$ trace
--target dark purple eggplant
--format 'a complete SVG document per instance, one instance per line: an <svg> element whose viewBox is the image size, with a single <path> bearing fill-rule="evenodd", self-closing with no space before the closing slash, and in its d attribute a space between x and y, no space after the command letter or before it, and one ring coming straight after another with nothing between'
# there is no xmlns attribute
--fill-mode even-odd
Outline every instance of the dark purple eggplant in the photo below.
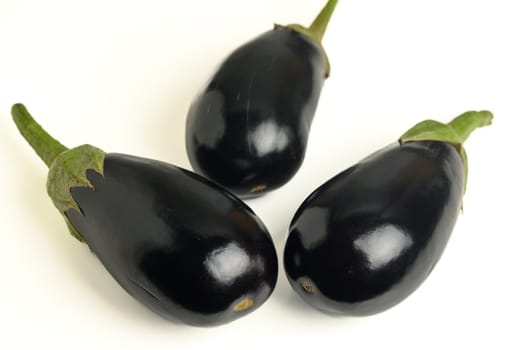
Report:
<svg viewBox="0 0 526 350"><path fill-rule="evenodd" d="M167 318L198 326L210 326L230 322L253 311L265 302L274 289L277 278L277 256L272 240L266 228L249 207L225 189L194 173L164 162L120 154L107 154L90 144L68 149L50 136L34 121L23 105L17 104L12 109L13 118L22 134L49 168L48 193L75 237L88 245L119 284L132 296L155 312Z"/></svg>
<svg viewBox="0 0 526 350"><path fill-rule="evenodd" d="M284 252L284 261L287 277L294 290L308 303L321 310L331 313L361 316L379 313L399 303L415 291L428 276L443 253L460 211L467 178L467 158L463 144L474 129L491 123L492 113L484 112L466 112L447 125L430 120L420 123L405 134L399 141L375 153L331 179L313 192L302 204L292 220Z"/></svg>
<svg viewBox="0 0 526 350"><path fill-rule="evenodd" d="M192 104L188 112L186 128L186 149L191 164L194 170L220 184L242 197L253 197L275 189L287 183L300 168L305 155L310 128L317 106L323 84L330 71L329 62L321 42L331 16L338 0L330 0L309 28L297 24L285 26L276 25L274 29L261 35L234 51L222 64Z"/></svg>

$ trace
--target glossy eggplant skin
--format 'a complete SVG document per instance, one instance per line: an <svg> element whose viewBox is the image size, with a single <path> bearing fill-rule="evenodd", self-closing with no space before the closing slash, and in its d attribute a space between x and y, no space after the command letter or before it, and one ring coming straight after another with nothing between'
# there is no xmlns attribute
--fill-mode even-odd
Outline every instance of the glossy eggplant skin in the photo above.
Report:
<svg viewBox="0 0 526 350"><path fill-rule="evenodd" d="M114 278L130 294L154 311L171 320L178 320L196 326L211 326L229 322L256 309L271 295L277 280L277 257L271 237L263 224L247 206L227 191L196 174L162 162L118 154L107 154L104 163L104 177L89 169L86 175L94 189L75 187L71 191L83 214L71 208L66 214L71 222Z"/></svg>
<svg viewBox="0 0 526 350"><path fill-rule="evenodd" d="M296 292L307 302L317 308L330 313L364 316L381 312L399 303L413 292L428 276L444 251L460 210L464 190L462 161L456 149L448 143L424 141L390 145L333 178L320 187L307 198L297 212L291 224L284 254L284 263L288 279Z"/></svg>
<svg viewBox="0 0 526 350"><path fill-rule="evenodd" d="M254 196L277 188L289 181L301 166L305 155L310 128L326 75L327 65L322 48L297 32L284 27L277 27L273 30L265 33L239 48L228 57L213 76L204 90L191 105L187 118L186 133L186 148L191 165L195 171L226 187L235 194L244 197Z"/></svg>

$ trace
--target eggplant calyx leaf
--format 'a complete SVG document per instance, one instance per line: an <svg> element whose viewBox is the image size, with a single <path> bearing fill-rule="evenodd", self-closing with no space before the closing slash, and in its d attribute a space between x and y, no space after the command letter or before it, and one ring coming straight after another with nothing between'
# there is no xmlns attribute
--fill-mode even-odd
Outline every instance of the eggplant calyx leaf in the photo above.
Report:
<svg viewBox="0 0 526 350"><path fill-rule="evenodd" d="M75 187L84 187L93 189L92 185L88 179L86 174L87 170L91 169L102 175L104 171L103 167L105 154L102 150L90 145L82 145L63 152L57 156L50 166L47 183L47 191L55 206L64 217L72 235L80 241L84 241L81 234L71 224L65 214L68 210L73 209L82 212L78 205L71 195L71 189Z"/></svg>
<svg viewBox="0 0 526 350"><path fill-rule="evenodd" d="M323 54L325 60L326 66L325 78L329 77L331 69L328 56L322 44L322 41L327 28L339 0L328 0L326 4L309 27L306 27L299 24L292 24L284 26L276 24L274 29L282 28L286 28L298 33L313 43L319 46Z"/></svg>
<svg viewBox="0 0 526 350"><path fill-rule="evenodd" d="M436 141L448 143L454 146L459 153L463 164L464 172L464 191L466 191L468 170L468 163L467 154L464 147L464 144L474 130L481 127L491 125L493 118L493 114L488 111L469 111L457 117L447 124L442 123L434 120L426 120L419 123L402 135L399 140L400 144L421 141Z"/></svg>

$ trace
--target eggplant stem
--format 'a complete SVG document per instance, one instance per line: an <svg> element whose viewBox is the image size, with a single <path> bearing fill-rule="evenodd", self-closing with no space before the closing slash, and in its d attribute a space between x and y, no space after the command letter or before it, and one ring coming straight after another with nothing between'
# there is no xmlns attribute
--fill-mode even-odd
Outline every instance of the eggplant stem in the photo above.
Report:
<svg viewBox="0 0 526 350"><path fill-rule="evenodd" d="M49 168L50 166L57 156L67 150L69 149L63 145L44 130L32 117L23 104L18 103L12 106L12 117L19 131L24 138Z"/></svg>
<svg viewBox="0 0 526 350"><path fill-rule="evenodd" d="M338 0L329 0L325 6L321 11L308 29L316 39L317 43L321 43L326 30L338 2Z"/></svg>
<svg viewBox="0 0 526 350"><path fill-rule="evenodd" d="M478 128L486 126L491 125L493 117L492 113L488 111L469 111L459 116L454 119L448 124L453 131L458 135L459 141L463 144L469 137L472 132Z"/></svg>

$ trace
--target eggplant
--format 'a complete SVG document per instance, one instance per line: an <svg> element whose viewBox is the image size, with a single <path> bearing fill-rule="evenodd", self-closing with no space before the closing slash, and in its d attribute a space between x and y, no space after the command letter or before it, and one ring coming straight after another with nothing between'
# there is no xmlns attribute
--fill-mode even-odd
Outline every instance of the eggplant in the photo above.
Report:
<svg viewBox="0 0 526 350"><path fill-rule="evenodd" d="M337 0L330 0L309 28L296 24L286 26L278 25L235 50L220 66L190 106L186 123L186 150L192 168L198 173L220 184L242 198L255 197L284 185L295 175L304 160L310 128L317 106L323 84L330 72L329 62L321 42L329 21L337 4Z"/></svg>
<svg viewBox="0 0 526 350"><path fill-rule="evenodd" d="M12 107L13 118L21 133L49 167L48 193L74 236L87 244L118 283L133 297L155 312L170 320L177 320L195 326L211 326L227 323L254 311L266 301L274 289L277 278L277 256L271 237L264 225L248 206L225 189L194 173L167 163L123 154L107 154L95 147L88 145L68 149L50 136L34 120L23 105L17 104Z"/></svg>
<svg viewBox="0 0 526 350"><path fill-rule="evenodd" d="M315 190L301 205L293 217L284 249L284 264L287 277L292 287L302 299L316 308L328 313L358 316L366 316L382 312L400 303L423 283L439 260L447 244L460 211L467 180L467 158L463 144L474 129L491 123L493 116L489 111L465 113L447 124L429 120L420 123L403 135L397 143L389 145L332 178Z"/></svg>

